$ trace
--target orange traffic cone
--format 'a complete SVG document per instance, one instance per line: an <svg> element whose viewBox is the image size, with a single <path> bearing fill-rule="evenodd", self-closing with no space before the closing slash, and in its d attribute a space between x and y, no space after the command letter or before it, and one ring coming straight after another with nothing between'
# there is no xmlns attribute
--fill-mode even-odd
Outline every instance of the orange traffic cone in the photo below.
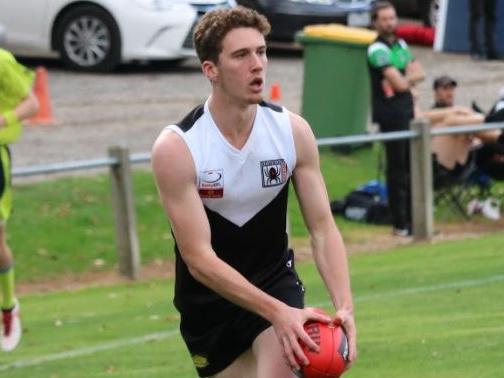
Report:
<svg viewBox="0 0 504 378"><path fill-rule="evenodd" d="M272 84L270 92L270 100L275 102L280 100L281 98L281 91L280 84L276 82Z"/></svg>
<svg viewBox="0 0 504 378"><path fill-rule="evenodd" d="M52 109L50 96L48 84L48 77L47 70L43 67L36 67L36 73L35 82L33 91L38 100L39 104L39 110L37 114L32 117L27 119L24 123L31 125L50 125L54 123L54 119L52 113Z"/></svg>

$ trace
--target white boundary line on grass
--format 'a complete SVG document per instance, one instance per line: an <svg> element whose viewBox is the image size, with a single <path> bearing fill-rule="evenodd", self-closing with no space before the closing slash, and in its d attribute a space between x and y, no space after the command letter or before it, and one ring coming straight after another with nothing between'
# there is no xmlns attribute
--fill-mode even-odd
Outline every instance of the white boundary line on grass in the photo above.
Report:
<svg viewBox="0 0 504 378"><path fill-rule="evenodd" d="M21 360L8 364L0 365L0 372L13 369L24 368L39 365L50 362L88 355L103 351L105 351L138 344L142 344L153 341L158 341L175 336L179 333L179 329L155 333L139 337L126 339L120 339L116 341L106 343L92 347L77 349L71 351L51 354L33 359Z"/></svg>
<svg viewBox="0 0 504 378"><path fill-rule="evenodd" d="M408 295L440 291L450 289L462 289L460 288L479 286L497 282L504 281L504 275L495 275L487 278L470 280L456 281L454 282L428 286L399 289L380 293L355 297L353 302L362 302L375 299L380 299ZM331 304L331 301L324 301L310 305L313 307L323 307Z"/></svg>
<svg viewBox="0 0 504 378"><path fill-rule="evenodd" d="M50 362L89 355L99 352L106 351L128 346L166 339L175 336L179 334L179 329L155 333L139 337L126 339L121 339L92 347L77 349L71 351L46 355L36 358L16 361L5 365L0 365L0 372L40 365ZM440 291L450 289L458 289L466 287L471 287L504 281L504 275L496 275L486 278L469 280L457 281L450 283L419 287L394 290L387 292L370 295L355 297L354 302L362 302L375 299L379 299L407 295ZM322 307L332 304L328 301L310 304L313 307Z"/></svg>

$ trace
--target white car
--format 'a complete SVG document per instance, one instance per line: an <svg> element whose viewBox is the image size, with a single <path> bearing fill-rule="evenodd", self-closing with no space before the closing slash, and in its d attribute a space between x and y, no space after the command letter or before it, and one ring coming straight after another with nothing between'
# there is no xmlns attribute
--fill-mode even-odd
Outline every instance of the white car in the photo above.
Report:
<svg viewBox="0 0 504 378"><path fill-rule="evenodd" d="M46 0L9 0L0 2L0 24L5 27L4 46L17 56L44 57L60 56L71 67L87 71L105 71L113 69L118 63L136 60L176 60L195 55L192 43L192 29L198 18L207 11L216 7L228 7L236 5L234 0Z"/></svg>
<svg viewBox="0 0 504 378"><path fill-rule="evenodd" d="M5 28L1 23L0 25L0 48L3 45L5 36Z"/></svg>

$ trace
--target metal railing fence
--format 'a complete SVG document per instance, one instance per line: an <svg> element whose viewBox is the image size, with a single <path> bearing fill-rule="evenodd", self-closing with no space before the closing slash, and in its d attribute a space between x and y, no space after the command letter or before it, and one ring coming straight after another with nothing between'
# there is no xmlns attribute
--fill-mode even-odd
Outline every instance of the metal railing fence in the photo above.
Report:
<svg viewBox="0 0 504 378"><path fill-rule="evenodd" d="M109 168L112 185L112 197L114 206L119 269L122 274L134 279L139 276L140 264L140 252L136 228L136 221L131 176L131 164L149 163L151 159L150 153L129 154L128 149L120 147L110 147L108 157L14 168L12 172L13 178L52 174L101 168ZM421 119L412 121L410 130L402 131L346 136L316 139L318 146L338 146L377 142L384 142L410 139L411 146L411 177L413 228L413 236L418 239L431 239L433 234L433 189L431 140L433 136L443 135L464 134L499 129L504 130L504 122L478 125L456 126L431 129L429 124L426 120Z"/></svg>

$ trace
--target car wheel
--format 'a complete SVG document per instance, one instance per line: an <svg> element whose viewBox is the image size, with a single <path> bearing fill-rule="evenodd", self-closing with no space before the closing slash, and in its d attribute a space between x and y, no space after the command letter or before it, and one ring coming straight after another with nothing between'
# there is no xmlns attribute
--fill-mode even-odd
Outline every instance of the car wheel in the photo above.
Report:
<svg viewBox="0 0 504 378"><path fill-rule="evenodd" d="M62 17L57 26L56 33L57 48L60 53L63 60L69 65L74 68L85 71L110 71L119 63L121 55L121 44L119 28L111 15L103 9L95 6L83 5L71 9Z"/></svg>

